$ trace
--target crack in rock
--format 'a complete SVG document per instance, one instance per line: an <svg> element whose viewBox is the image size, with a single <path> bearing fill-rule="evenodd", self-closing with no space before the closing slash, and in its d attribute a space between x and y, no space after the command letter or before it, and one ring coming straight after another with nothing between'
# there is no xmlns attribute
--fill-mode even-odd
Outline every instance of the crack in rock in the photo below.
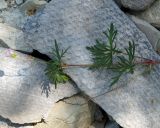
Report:
<svg viewBox="0 0 160 128"><path fill-rule="evenodd" d="M41 120L37 122L21 123L23 124L13 122L8 118L6 118L0 115L0 121L5 123L9 126L14 127L19 127L30 126L34 126L41 123L46 123L45 119L43 118L41 118Z"/></svg>

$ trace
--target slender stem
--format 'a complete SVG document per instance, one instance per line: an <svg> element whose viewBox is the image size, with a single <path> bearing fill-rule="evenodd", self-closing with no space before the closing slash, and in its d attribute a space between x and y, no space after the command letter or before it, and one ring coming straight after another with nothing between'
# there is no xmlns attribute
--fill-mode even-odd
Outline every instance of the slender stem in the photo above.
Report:
<svg viewBox="0 0 160 128"><path fill-rule="evenodd" d="M137 62L139 61L135 62L135 64L140 64L143 65L141 64L149 65L153 65L160 64L160 61L148 60L144 60L146 61L141 61Z"/></svg>
<svg viewBox="0 0 160 128"><path fill-rule="evenodd" d="M152 60L144 57L134 56L135 58L137 58L137 59L141 59L141 60L135 62L135 64L139 64L142 65L142 64L145 64L145 65L156 65L156 64L160 64L160 61ZM121 52L121 54L128 55L125 53ZM143 60L142 60L143 59Z"/></svg>
<svg viewBox="0 0 160 128"><path fill-rule="evenodd" d="M151 59L147 59L143 61L135 61L135 64L144 65L155 65L160 64L160 61L150 60ZM62 64L61 66L63 69L73 67L85 67L83 68L87 67L90 67L94 64ZM140 58L142 57L137 57ZM143 57L142 59L144 59ZM110 67L109 69L111 69Z"/></svg>
<svg viewBox="0 0 160 128"><path fill-rule="evenodd" d="M64 68L75 67L89 67L93 65L94 64L63 64L61 65L63 69Z"/></svg>

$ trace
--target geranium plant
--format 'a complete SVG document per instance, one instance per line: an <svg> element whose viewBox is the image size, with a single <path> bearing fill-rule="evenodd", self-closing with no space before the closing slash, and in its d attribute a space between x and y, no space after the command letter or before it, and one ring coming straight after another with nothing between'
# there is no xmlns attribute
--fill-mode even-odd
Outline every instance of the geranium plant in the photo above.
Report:
<svg viewBox="0 0 160 128"><path fill-rule="evenodd" d="M89 68L89 70L95 70L100 69L105 70L109 69L116 73L117 75L112 78L111 81L111 86L118 82L121 76L125 74L129 73L133 74L135 69L137 65L152 65L159 64L160 62L145 58L135 56L135 51L136 49L134 41L129 41L128 43L128 47L126 48L121 49L117 48L117 46L115 42L115 39L117 35L117 30L113 24L114 23L111 23L109 29L103 33L106 37L106 42L101 41L97 39L95 45L86 48L91 54L93 62L92 64L79 64L75 65L63 63L62 60L69 48L62 50L61 51L58 45L56 40L55 43L55 47L53 50L53 54L54 58L50 61L49 61L46 69L46 73L51 81L55 84L56 88L58 83L64 83L68 81L70 79L68 75L63 72L64 67L65 68L72 67L80 67Z"/></svg>

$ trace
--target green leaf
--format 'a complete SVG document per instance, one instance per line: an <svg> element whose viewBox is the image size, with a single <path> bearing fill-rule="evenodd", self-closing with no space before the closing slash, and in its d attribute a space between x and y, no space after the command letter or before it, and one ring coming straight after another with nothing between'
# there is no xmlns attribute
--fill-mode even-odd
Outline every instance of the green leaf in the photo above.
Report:
<svg viewBox="0 0 160 128"><path fill-rule="evenodd" d="M114 81L111 82L111 86L112 85L118 82L118 81L122 75L123 74L129 73L133 73L134 72L135 62L134 64L135 52L135 46L134 42L130 43L132 42L129 42L129 47L127 48L125 48L126 53L124 54L127 56L122 55L124 56L118 56L118 62L117 64L113 66L113 71L119 74L111 79Z"/></svg>
<svg viewBox="0 0 160 128"><path fill-rule="evenodd" d="M65 82L69 81L69 77L64 73L61 65L63 64L62 60L62 56L63 58L66 52L67 52L69 48L68 48L64 50L60 50L59 46L58 45L56 39L55 41L55 49L53 49L53 53L54 59L48 62L47 65L45 72L49 79L49 80L55 84L55 88L57 88L57 84L61 83L65 83Z"/></svg>
<svg viewBox="0 0 160 128"><path fill-rule="evenodd" d="M115 54L120 53L122 52L118 49L117 48L115 43L114 42L115 38L117 34L117 31L113 24L111 24L109 29L107 30L109 31L103 32L107 38L108 43L101 42L100 40L96 40L96 44L93 46L87 47L87 50L89 50L92 56L93 64L94 65L90 68L94 69L103 68L107 68L111 67L111 66L113 63L113 58Z"/></svg>
<svg viewBox="0 0 160 128"><path fill-rule="evenodd" d="M121 73L116 76L111 78L112 80L111 84L109 85L112 86L119 81L119 80L122 75L122 73Z"/></svg>

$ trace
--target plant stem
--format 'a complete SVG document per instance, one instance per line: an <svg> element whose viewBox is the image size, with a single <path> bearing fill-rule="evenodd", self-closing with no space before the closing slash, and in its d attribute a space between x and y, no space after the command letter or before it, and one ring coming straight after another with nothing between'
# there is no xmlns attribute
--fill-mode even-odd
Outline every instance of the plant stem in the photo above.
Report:
<svg viewBox="0 0 160 128"><path fill-rule="evenodd" d="M138 58L143 59L143 61L139 60L140 61L135 61L135 64L144 65L153 65L160 64L160 61L157 61L145 58L139 57L135 57ZM66 64L62 63L61 66L63 69L73 67L90 67L94 64ZM110 69L110 68L109 67L109 69Z"/></svg>
<svg viewBox="0 0 160 128"><path fill-rule="evenodd" d="M62 63L61 66L63 68L76 67L89 67L93 65L94 64L66 64Z"/></svg>
<svg viewBox="0 0 160 128"><path fill-rule="evenodd" d="M143 65L141 64L149 65L153 65L160 64L160 61L152 60L144 57L134 56L136 59L140 59L140 60L135 62L135 64L138 64ZM121 54L128 55L125 53L121 52Z"/></svg>
<svg viewBox="0 0 160 128"><path fill-rule="evenodd" d="M150 60L144 60L146 61L141 61L137 62L139 61L135 62L135 64L138 64L143 65L141 64L148 65L153 65L160 64L160 61Z"/></svg>

